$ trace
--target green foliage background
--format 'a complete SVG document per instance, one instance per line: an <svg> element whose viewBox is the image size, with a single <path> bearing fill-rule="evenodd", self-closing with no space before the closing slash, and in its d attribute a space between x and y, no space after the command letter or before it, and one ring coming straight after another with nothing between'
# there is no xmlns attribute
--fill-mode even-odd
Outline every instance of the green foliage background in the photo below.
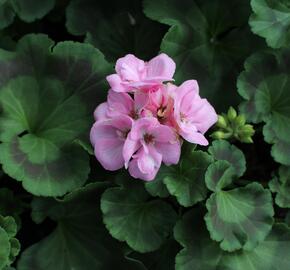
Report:
<svg viewBox="0 0 290 270"><path fill-rule="evenodd" d="M102 0L0 0L0 266L0 270L116 270L290 270L290 263L290 95L290 0L282 0ZM155 180L147 183L132 178L124 171L106 172L93 156L88 136L89 130L93 123L93 109L106 99L108 88L105 77L113 72L114 62L129 52L147 61L160 52L165 52L176 61L177 68L175 77L176 85L187 79L198 79L201 96L209 100L219 114L224 113L231 105L239 111L239 124L252 123L256 132L251 145L233 139L223 140L211 140L209 148L198 147L184 143L180 163L175 166L162 166ZM235 132L235 115L231 123Z"/></svg>

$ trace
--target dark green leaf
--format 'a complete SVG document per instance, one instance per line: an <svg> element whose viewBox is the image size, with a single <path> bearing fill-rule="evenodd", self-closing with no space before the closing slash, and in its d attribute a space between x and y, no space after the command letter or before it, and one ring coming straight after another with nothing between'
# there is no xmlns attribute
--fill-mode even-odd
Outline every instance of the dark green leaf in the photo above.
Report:
<svg viewBox="0 0 290 270"><path fill-rule="evenodd" d="M108 60L115 60L120 57L122 57L126 54L130 53L134 54L142 59L149 59L157 54L164 31L162 25L152 21L147 18L142 14L141 7L139 7L138 1L127 0L119 2L109 0L105 1L83 0L72 0L67 9L67 27L70 33L77 35L87 35L86 40L101 50L105 55Z"/></svg>
<svg viewBox="0 0 290 270"><path fill-rule="evenodd" d="M182 157L178 165L166 167L167 171L163 176L164 176L163 182L165 183L168 190L171 195L175 196L178 202L183 206L188 207L193 205L200 201L204 200L207 194L207 190L205 184L205 174L206 170L209 165L213 160L206 152L200 151L192 151Z"/></svg>
<svg viewBox="0 0 290 270"><path fill-rule="evenodd" d="M57 227L51 234L39 242L33 245L24 251L18 264L17 269L22 270L34 269L41 270L64 270L73 269L77 270L98 269L98 270L117 269L139 270L145 270L139 262L125 259L123 255L119 244L110 237L103 225L101 219L101 213L99 207L99 195L104 187L105 183L94 183L86 186L67 195L61 200L37 198L32 202L33 213L33 217L40 222L47 216L57 222Z"/></svg>
<svg viewBox="0 0 290 270"><path fill-rule="evenodd" d="M88 131L93 121L92 114L94 109L106 94L104 83L105 76L111 68L104 59L102 54L90 45L71 42L58 43L52 50L53 42L44 35L28 35L19 41L16 52L0 51L0 70L5 73L1 76L0 89L0 105L3 109L3 113L0 119L0 140L3 142L0 147L1 154L0 159L4 171L13 178L23 183L24 188L35 195L52 196L60 196L73 189L83 185L87 178L89 170L89 162L87 153L75 140L84 136L88 137Z"/></svg>
<svg viewBox="0 0 290 270"><path fill-rule="evenodd" d="M160 200L152 200L148 201L149 196L141 183L131 184L119 187L107 189L102 196L101 203L101 207L103 214L103 220L107 228L112 236L121 241L126 241L131 248L141 253L153 251L160 247L170 233L175 223L177 216L171 206Z"/></svg>
<svg viewBox="0 0 290 270"><path fill-rule="evenodd" d="M226 161L233 167L236 175L241 177L244 173L246 169L246 163L244 155L242 151L235 146L230 144L229 142L222 140L217 140L212 142L212 145L208 148L208 152L217 160L221 160Z"/></svg>
<svg viewBox="0 0 290 270"><path fill-rule="evenodd" d="M290 196L289 198L290 190L290 168L285 166L280 166L278 176L275 176L269 183L270 190L274 193L277 193L275 199L276 204L281 207L288 208L290 208Z"/></svg>
<svg viewBox="0 0 290 270"><path fill-rule="evenodd" d="M209 99L216 109L223 111L231 105L235 106L239 100L234 90L235 88L236 77L241 67L241 62L259 42L252 40L253 36L247 26L247 19L250 12L250 6L248 2L243 0L207 1L202 0L192 1L188 0L182 1L182 5L179 0L164 0L160 1L146 0L144 3L144 11L148 17L172 26L164 38L161 45L161 50L171 56L176 61L177 67L175 78L177 83L190 79L195 79L199 81L201 95Z"/></svg>

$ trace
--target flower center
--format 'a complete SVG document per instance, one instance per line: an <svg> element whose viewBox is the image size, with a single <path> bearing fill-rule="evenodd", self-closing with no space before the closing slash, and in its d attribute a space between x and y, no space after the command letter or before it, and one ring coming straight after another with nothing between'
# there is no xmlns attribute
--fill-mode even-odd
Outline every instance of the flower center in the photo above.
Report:
<svg viewBox="0 0 290 270"><path fill-rule="evenodd" d="M164 107L160 107L157 112L157 117L162 119L163 117L164 119L167 107L166 106Z"/></svg>
<svg viewBox="0 0 290 270"><path fill-rule="evenodd" d="M181 122L186 123L187 121L186 115L184 113L180 112L180 118Z"/></svg>
<svg viewBox="0 0 290 270"><path fill-rule="evenodd" d="M137 120L139 118L138 115L137 111L133 110L132 110L129 115L132 119Z"/></svg>
<svg viewBox="0 0 290 270"><path fill-rule="evenodd" d="M145 143L148 144L153 143L154 140L154 136L150 134L148 134L146 133L143 138L144 138Z"/></svg>
<svg viewBox="0 0 290 270"><path fill-rule="evenodd" d="M125 130L117 130L117 135L120 137L118 138L125 139L126 139L128 134L128 133L131 131L127 129Z"/></svg>

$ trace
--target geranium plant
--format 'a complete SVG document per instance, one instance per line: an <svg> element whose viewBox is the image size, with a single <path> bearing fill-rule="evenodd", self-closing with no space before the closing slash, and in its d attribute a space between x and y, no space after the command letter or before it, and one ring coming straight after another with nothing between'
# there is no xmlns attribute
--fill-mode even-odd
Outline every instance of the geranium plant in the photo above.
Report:
<svg viewBox="0 0 290 270"><path fill-rule="evenodd" d="M223 1L201 0L127 0L123 1L67 0L0 0L0 266L0 270L194 270L290 270L290 264L290 112L290 49L289 44L290 2L286 0L227 0Z"/></svg>

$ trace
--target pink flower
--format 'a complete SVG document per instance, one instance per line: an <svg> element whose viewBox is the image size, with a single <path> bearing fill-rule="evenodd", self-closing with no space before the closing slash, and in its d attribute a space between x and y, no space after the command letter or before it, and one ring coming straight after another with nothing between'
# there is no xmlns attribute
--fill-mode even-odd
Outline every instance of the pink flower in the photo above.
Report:
<svg viewBox="0 0 290 270"><path fill-rule="evenodd" d="M137 119L142 109L148 101L147 94L140 93L138 92L134 93L134 99L127 93L119 93L109 90L107 102L102 103L95 109L94 116L96 121L101 120L109 119L118 116L123 115L127 115L133 119Z"/></svg>
<svg viewBox="0 0 290 270"><path fill-rule="evenodd" d="M112 90L118 92L128 92L133 91L137 89L141 89L147 91L153 91L161 85L163 81L169 81L173 80L173 75L175 71L175 64L173 60L165 54L161 54L147 62L139 59L131 54L129 54L124 57L117 60L116 67L115 67L117 74L114 74L107 76L107 80Z"/></svg>
<svg viewBox="0 0 290 270"><path fill-rule="evenodd" d="M181 148L179 140L175 131L170 127L165 125L161 125L155 117L145 117L135 121L130 132L127 137L123 150L123 155L125 162L125 167L129 167L129 171L132 176L136 178L140 178L144 180L153 180L155 177L160 167L162 160L166 165L177 164L179 160Z"/></svg>
<svg viewBox="0 0 290 270"><path fill-rule="evenodd" d="M203 135L217 120L217 115L213 107L209 103L206 99L201 99L199 95L199 88L196 80L188 80L178 87L175 92L174 105L174 116L178 129L179 134L186 140L192 143L203 145L208 145L208 141Z"/></svg>
<svg viewBox="0 0 290 270"><path fill-rule="evenodd" d="M177 87L170 83L165 84L167 85L162 85L157 91L149 93L149 101L146 105L144 109L144 113L143 114L147 116L153 116L157 118L160 123L166 125L174 127L175 123L173 114L174 100L175 91Z"/></svg>
<svg viewBox="0 0 290 270"><path fill-rule="evenodd" d="M120 115L112 119L108 119L97 121L93 126L90 133L90 139L93 146L95 155L98 160L104 168L111 171L120 169L124 166L123 149L124 144L133 122L131 118L125 115Z"/></svg>

